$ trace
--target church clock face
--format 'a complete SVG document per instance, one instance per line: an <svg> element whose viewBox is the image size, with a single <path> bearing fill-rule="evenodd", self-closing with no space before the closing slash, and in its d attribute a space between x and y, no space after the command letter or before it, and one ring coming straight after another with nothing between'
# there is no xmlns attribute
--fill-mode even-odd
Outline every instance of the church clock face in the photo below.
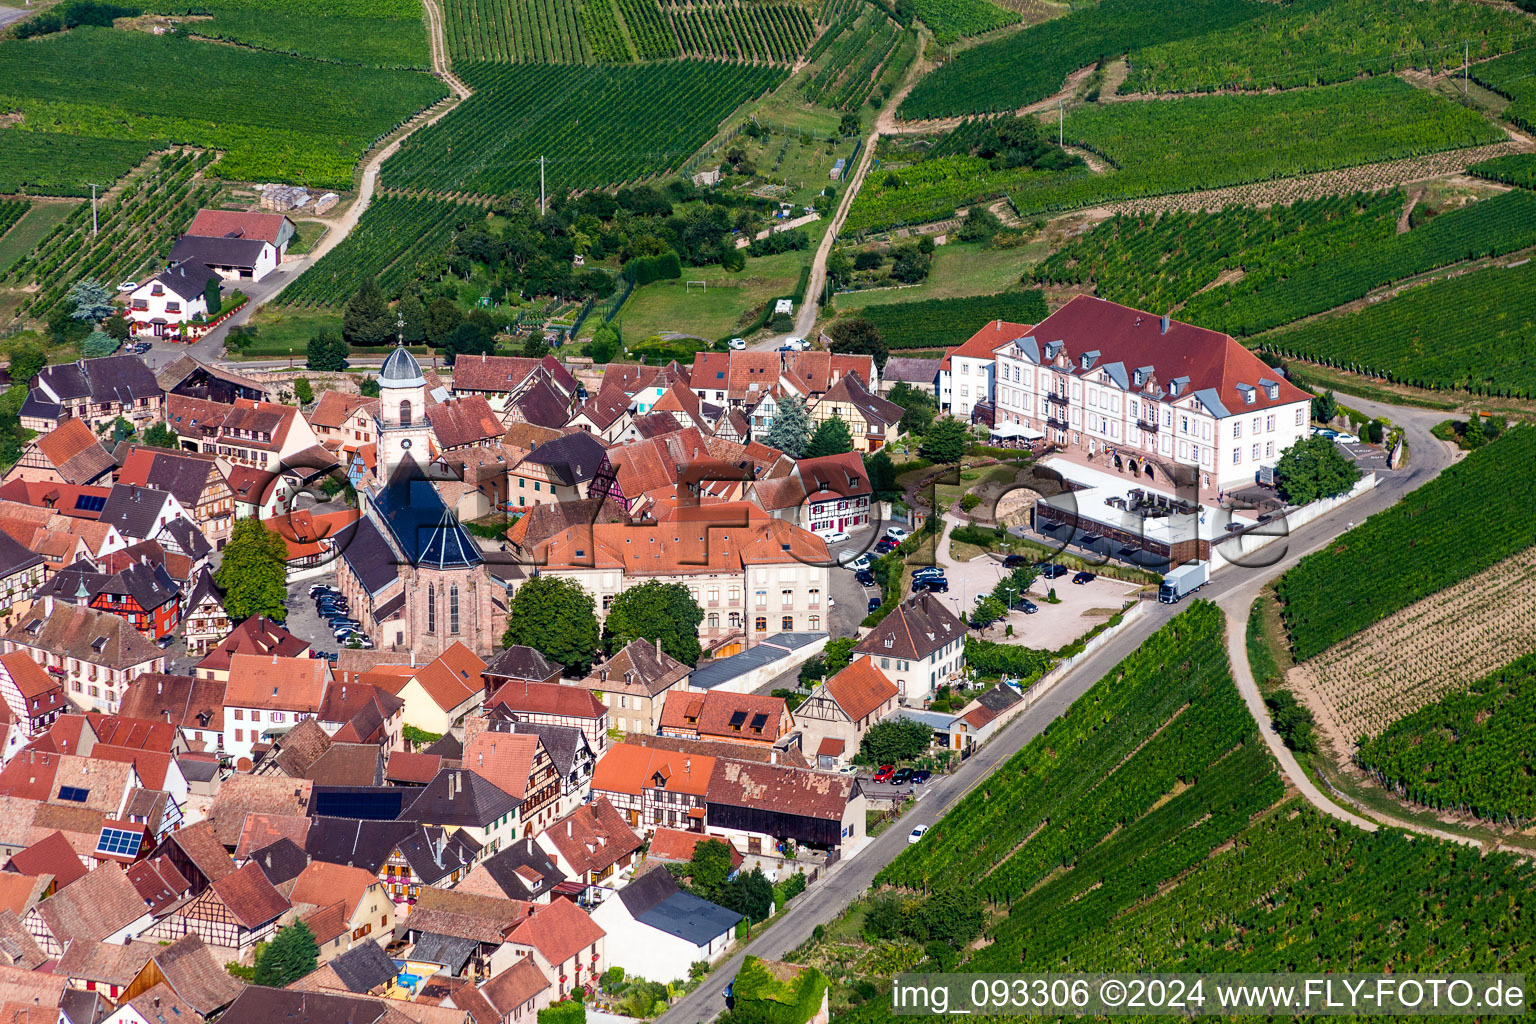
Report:
<svg viewBox="0 0 1536 1024"><path fill-rule="evenodd" d="M412 445L411 439L407 438L400 441L401 450L409 450Z"/></svg>

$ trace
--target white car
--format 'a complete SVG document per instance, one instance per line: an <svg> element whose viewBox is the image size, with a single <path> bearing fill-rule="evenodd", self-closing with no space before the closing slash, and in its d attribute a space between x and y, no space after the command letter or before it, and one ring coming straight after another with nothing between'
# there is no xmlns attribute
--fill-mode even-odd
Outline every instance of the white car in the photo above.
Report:
<svg viewBox="0 0 1536 1024"><path fill-rule="evenodd" d="M910 832L907 840L909 845L918 843L928 831L930 826L921 825L916 827Z"/></svg>
<svg viewBox="0 0 1536 1024"><path fill-rule="evenodd" d="M909 532L899 527L889 527L886 531L886 536L900 543L909 537Z"/></svg>
<svg viewBox="0 0 1536 1024"><path fill-rule="evenodd" d="M117 288L118 292L126 293L134 291L140 286L136 281L124 281L119 284Z"/></svg>
<svg viewBox="0 0 1536 1024"><path fill-rule="evenodd" d="M843 531L836 531L824 537L827 543L841 543L850 540L850 535Z"/></svg>
<svg viewBox="0 0 1536 1024"><path fill-rule="evenodd" d="M786 339L785 347L795 351L806 351L809 347L807 341L801 337L790 337Z"/></svg>
<svg viewBox="0 0 1536 1024"><path fill-rule="evenodd" d="M744 338L736 337L729 340L729 348L733 350L745 350L746 346L746 342Z"/></svg>
<svg viewBox="0 0 1536 1024"><path fill-rule="evenodd" d="M1333 438L1337 443L1346 444L1356 444L1360 443L1359 437L1355 435L1346 433L1339 433Z"/></svg>
<svg viewBox="0 0 1536 1024"><path fill-rule="evenodd" d="M856 571L858 570L870 568L872 564L872 558L866 553L860 555L852 561L847 563L848 567Z"/></svg>

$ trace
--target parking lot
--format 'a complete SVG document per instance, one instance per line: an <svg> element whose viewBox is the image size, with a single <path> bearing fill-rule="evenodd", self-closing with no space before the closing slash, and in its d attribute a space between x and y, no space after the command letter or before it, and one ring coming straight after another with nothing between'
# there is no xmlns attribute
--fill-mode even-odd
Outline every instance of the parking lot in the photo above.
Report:
<svg viewBox="0 0 1536 1024"><path fill-rule="evenodd" d="M314 602L308 595L309 588L317 583L334 585L334 574L307 579L289 584L287 600L288 616L286 627L292 634L309 643L314 650L321 652L337 651L341 645L337 642L330 627L317 613Z"/></svg>

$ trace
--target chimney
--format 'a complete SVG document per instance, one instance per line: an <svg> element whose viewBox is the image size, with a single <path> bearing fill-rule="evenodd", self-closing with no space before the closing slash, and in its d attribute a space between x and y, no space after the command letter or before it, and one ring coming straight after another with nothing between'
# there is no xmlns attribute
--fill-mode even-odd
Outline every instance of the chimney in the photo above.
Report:
<svg viewBox="0 0 1536 1024"><path fill-rule="evenodd" d="M414 648L411 652L411 656L410 667L415 668L415 652Z"/></svg>
<svg viewBox="0 0 1536 1024"><path fill-rule="evenodd" d="M662 654L662 649L660 641L659 636L655 642L655 646L658 657Z"/></svg>
<svg viewBox="0 0 1536 1024"><path fill-rule="evenodd" d="M995 330L1000 333L1002 323L1001 318L995 322Z"/></svg>
<svg viewBox="0 0 1536 1024"><path fill-rule="evenodd" d="M685 773L691 773L691 758L685 758L684 769Z"/></svg>
<svg viewBox="0 0 1536 1024"><path fill-rule="evenodd" d="M1161 318L1161 328L1160 333L1165 334L1168 332L1170 325L1170 316L1166 312Z"/></svg>
<svg viewBox="0 0 1536 1024"><path fill-rule="evenodd" d="M778 750L775 748L770 750L770 763L773 765L777 765L778 761Z"/></svg>
<svg viewBox="0 0 1536 1024"><path fill-rule="evenodd" d="M567 835L570 839L573 835L573 825L572 821L568 817L567 822Z"/></svg>
<svg viewBox="0 0 1536 1024"><path fill-rule="evenodd" d="M163 690L163 680L157 680L157 695L162 694Z"/></svg>

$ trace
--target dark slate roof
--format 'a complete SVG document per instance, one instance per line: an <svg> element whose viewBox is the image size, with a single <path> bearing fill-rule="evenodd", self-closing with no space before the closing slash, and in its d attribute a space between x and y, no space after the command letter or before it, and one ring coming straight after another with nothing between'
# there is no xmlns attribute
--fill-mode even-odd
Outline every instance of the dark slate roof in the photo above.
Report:
<svg viewBox="0 0 1536 1024"><path fill-rule="evenodd" d="M157 397L161 392L155 376L139 357L131 355L114 355L67 364L59 364L45 367L34 379L37 385L49 387L62 399L90 397L99 402L115 401L129 402L142 398ZM36 385L32 393L44 404L56 404L47 394L39 394Z"/></svg>
<svg viewBox="0 0 1536 1024"><path fill-rule="evenodd" d="M440 825L481 827L494 820L517 809L523 801L507 793L474 772L460 769L444 769L425 787L420 790L420 794L402 814L402 819Z"/></svg>
<svg viewBox="0 0 1536 1024"><path fill-rule="evenodd" d="M330 961L331 968L349 991L356 993L366 993L379 986L386 985L401 971L376 941L366 941Z"/></svg>
<svg viewBox="0 0 1536 1024"><path fill-rule="evenodd" d="M270 244L261 239L199 236L185 236L173 247L169 258L172 263L194 262L204 264L245 268L254 268L264 247Z"/></svg>
<svg viewBox="0 0 1536 1024"><path fill-rule="evenodd" d="M364 517L338 531L335 547L340 550L349 567L370 594L377 594L399 578L398 558L381 532L371 518Z"/></svg>
<svg viewBox="0 0 1536 1024"><path fill-rule="evenodd" d="M44 562L44 557L25 546L7 533L0 531L0 576L11 574Z"/></svg>
<svg viewBox="0 0 1536 1024"><path fill-rule="evenodd" d="M888 359L881 376L888 382L902 382L924 385L931 389L934 385L938 377L942 360L907 357L892 356Z"/></svg>
<svg viewBox="0 0 1536 1024"><path fill-rule="evenodd" d="M535 648L515 644L495 657L487 666L482 674L490 677L544 682L561 671L561 667L551 661Z"/></svg>
<svg viewBox="0 0 1536 1024"><path fill-rule="evenodd" d="M589 433L582 431L566 435L536 447L518 463L532 463L544 466L559 483L569 485L584 483L592 479L606 456L606 447Z"/></svg>
<svg viewBox="0 0 1536 1024"><path fill-rule="evenodd" d="M390 1007L385 1001L323 992L273 988L252 985L245 988L219 1019L226 1024L270 1024L280 1020L287 1024L375 1024L388 1013Z"/></svg>
<svg viewBox="0 0 1536 1024"><path fill-rule="evenodd" d="M57 419L61 411L61 406L58 402L47 398L41 391L34 389L28 395L21 407L19 414L22 418L33 417L49 420Z"/></svg>
<svg viewBox="0 0 1536 1024"><path fill-rule="evenodd" d="M1000 713L1021 702L1023 698L1018 692L1008 686L999 684L976 698L978 702L992 711Z"/></svg>
<svg viewBox="0 0 1536 1024"><path fill-rule="evenodd" d="M567 877L531 837L512 841L508 847L484 861L483 866L509 899L530 900L546 895ZM536 889L518 872L518 868L529 868L538 873L541 880Z"/></svg>
<svg viewBox="0 0 1536 1024"><path fill-rule="evenodd" d="M58 399L68 400L88 397L91 393L90 379L86 371L86 360L45 366L34 378L34 393L40 392L40 400L52 402Z"/></svg>
<svg viewBox="0 0 1536 1024"><path fill-rule="evenodd" d="M404 387L423 386L425 381L420 364L410 352L402 346L397 346L388 356L381 367L379 378L380 383L392 387Z"/></svg>
<svg viewBox="0 0 1536 1024"><path fill-rule="evenodd" d="M71 1024L96 1024L112 1014L112 1004L98 992L69 988L65 988L61 995L59 1009L65 1019Z"/></svg>
<svg viewBox="0 0 1536 1024"><path fill-rule="evenodd" d="M137 540L151 537L158 531L157 520L166 502L171 496L168 492L153 488L122 484L115 484L110 491L100 516L100 521L115 526L124 537Z"/></svg>
<svg viewBox="0 0 1536 1024"><path fill-rule="evenodd" d="M176 599L180 589L166 571L163 565L155 564L133 563L124 570L109 578L101 586L99 592L130 597L144 610L152 610Z"/></svg>
<svg viewBox="0 0 1536 1024"><path fill-rule="evenodd" d="M541 376L517 399L516 406L521 412L525 421L536 425L554 428L563 427L569 418L568 399L546 378Z"/></svg>
<svg viewBox="0 0 1536 1024"><path fill-rule="evenodd" d="M427 963L442 964L448 973L458 976L464 969L470 956L480 944L474 939L423 932L410 954L412 960Z"/></svg>
<svg viewBox="0 0 1536 1024"><path fill-rule="evenodd" d="M212 552L212 546L198 527L184 518L176 518L165 525L160 532L169 535L186 555L195 560L205 557Z"/></svg>
<svg viewBox="0 0 1536 1024"><path fill-rule="evenodd" d="M203 262L195 259L189 259L167 269L153 279L183 299L190 301L203 295L207 284L211 280L218 280L218 275Z"/></svg>
<svg viewBox="0 0 1536 1024"><path fill-rule="evenodd" d="M313 819L305 839L305 852L314 860L340 865L358 867L376 873L397 845L412 834L420 831L420 826L413 822L368 820L318 816Z"/></svg>
<svg viewBox="0 0 1536 1024"><path fill-rule="evenodd" d="M400 852L415 873L429 885L433 885L458 870L469 871L483 846L463 830L451 832L438 826L422 826L399 843Z"/></svg>
<svg viewBox="0 0 1536 1024"><path fill-rule="evenodd" d="M739 913L717 905L692 894L681 891L671 873L664 868L656 868L617 891L630 916L648 926L683 939L701 947L734 928L743 918Z"/></svg>
<svg viewBox="0 0 1536 1024"><path fill-rule="evenodd" d="M72 604L87 604L98 594L111 575L95 571L89 562L82 559L63 569L56 571L43 586L36 591L36 598L50 597Z"/></svg>
<svg viewBox="0 0 1536 1024"><path fill-rule="evenodd" d="M444 503L432 483L424 478L397 477L375 494L372 499L381 520L390 533L396 547L412 565L427 565L437 568L470 567L484 561L478 546Z"/></svg>
<svg viewBox="0 0 1536 1024"><path fill-rule="evenodd" d="M433 754L451 760L461 760L463 755L463 743L449 732L425 749L424 753Z"/></svg>
<svg viewBox="0 0 1536 1024"><path fill-rule="evenodd" d="M308 865L310 858L293 840L283 837L268 845L251 853L249 860L256 862L271 883L275 886L298 877Z"/></svg>

